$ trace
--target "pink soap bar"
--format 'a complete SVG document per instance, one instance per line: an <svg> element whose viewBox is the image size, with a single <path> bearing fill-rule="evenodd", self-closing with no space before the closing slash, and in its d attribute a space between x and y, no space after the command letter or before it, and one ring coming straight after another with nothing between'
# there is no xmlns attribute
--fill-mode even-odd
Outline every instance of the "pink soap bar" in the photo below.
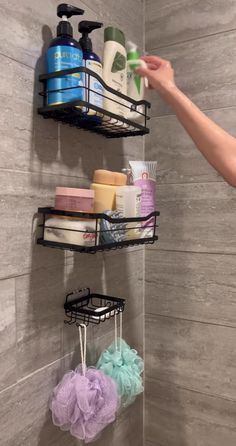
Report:
<svg viewBox="0 0 236 446"><path fill-rule="evenodd" d="M62 187L57 187L56 190L55 205L55 209L69 211L86 212L90 213L94 211L94 198L95 194L93 190L87 189L68 188Z"/></svg>

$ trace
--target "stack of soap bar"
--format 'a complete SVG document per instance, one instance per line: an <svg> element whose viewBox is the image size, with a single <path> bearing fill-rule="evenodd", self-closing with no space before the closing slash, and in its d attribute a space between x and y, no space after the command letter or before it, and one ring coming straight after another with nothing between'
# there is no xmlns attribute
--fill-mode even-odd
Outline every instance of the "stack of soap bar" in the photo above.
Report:
<svg viewBox="0 0 236 446"><path fill-rule="evenodd" d="M45 221L44 240L50 241L83 246L96 246L96 220L92 219L82 219L71 217L51 216Z"/></svg>
<svg viewBox="0 0 236 446"><path fill-rule="evenodd" d="M87 212L89 213L93 212L94 208L94 191L89 189L68 188L64 187L56 187L55 205L55 209L69 211Z"/></svg>
<svg viewBox="0 0 236 446"><path fill-rule="evenodd" d="M91 189L95 191L95 196L94 211L97 213L102 213L108 210L116 210L116 194L117 186L122 186L126 185L127 181L127 175L119 172L113 172L105 170L96 170L94 173L93 183L91 185Z"/></svg>

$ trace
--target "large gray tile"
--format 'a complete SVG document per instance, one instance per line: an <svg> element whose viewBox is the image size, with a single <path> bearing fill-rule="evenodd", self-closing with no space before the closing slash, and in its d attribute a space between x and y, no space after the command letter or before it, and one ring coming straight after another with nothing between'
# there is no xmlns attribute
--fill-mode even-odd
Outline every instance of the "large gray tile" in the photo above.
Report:
<svg viewBox="0 0 236 446"><path fill-rule="evenodd" d="M143 157L143 141L141 137L123 141L119 139L112 142L104 137L67 126L59 126L52 120L45 120L37 114L37 106L41 104L37 96L40 87L34 79L34 73L32 69L15 61L10 61L6 56L0 56L0 61L4 68L2 74L3 84L0 93L1 99L6 111L0 118L1 140L1 157L0 164L1 168L53 174L59 174L64 176L92 178L94 170L98 168L107 168L111 170L120 170L128 163L129 159ZM13 75L13 79L9 78L9 70Z"/></svg>
<svg viewBox="0 0 236 446"><path fill-rule="evenodd" d="M120 251L108 252L105 254L96 254L96 256L90 256L76 255L73 260L68 260L67 271L65 278L68 292L74 289L90 287L91 291L120 297L126 299L126 306L123 320L138 316L143 312L143 279L144 275L143 254L143 249L135 251L128 251L124 250Z"/></svg>
<svg viewBox="0 0 236 446"><path fill-rule="evenodd" d="M62 331L64 316L63 308L64 298L66 291L64 287L64 265L58 265L57 267L43 268L34 271L30 274L16 278L17 338L17 361L18 365L17 370L19 379L46 365L54 361L62 356Z"/></svg>
<svg viewBox="0 0 236 446"><path fill-rule="evenodd" d="M146 311L153 314L170 315L180 318L208 322L236 327L236 292L235 294L236 282L235 272L236 266L236 256L226 255L209 255L197 253L175 252L163 252L156 250L146 250L146 284L145 288L146 302Z"/></svg>
<svg viewBox="0 0 236 446"><path fill-rule="evenodd" d="M131 342L138 338L138 345L142 347L140 337L135 335L135 329L132 325L132 321L143 317L143 254L141 250L135 252L120 252L111 256L88 256L78 255L73 259L68 259L66 266L62 265L38 269L27 275L16 278L17 331L17 344L18 374L21 378L55 360L78 347L78 331L75 326L64 326L65 316L63 306L67 293L79 288L90 287L92 292L96 292L124 298L126 299L126 306L124 314L124 331L129 326ZM98 345L101 345L100 338L104 337L104 349L107 345L107 337L110 332L110 343L114 337L114 319L93 330L90 326L91 336L91 346L98 338ZM142 333L142 319L139 319L139 334ZM97 357L93 358L96 363Z"/></svg>
<svg viewBox="0 0 236 446"><path fill-rule="evenodd" d="M155 442L146 441L144 442L144 446L165 446L160 444L161 443L156 443L156 440L154 440Z"/></svg>
<svg viewBox="0 0 236 446"><path fill-rule="evenodd" d="M15 279L9 279L7 280L1 280L0 283L0 390L5 388L16 382L17 373L16 354L16 323L15 300Z"/></svg>
<svg viewBox="0 0 236 446"><path fill-rule="evenodd" d="M178 121L176 117L172 116L166 116L159 118L152 118L150 128L150 134L146 139L146 150L145 157L149 160L157 160L158 164L158 182L167 183L207 182L212 181L223 181L223 179L208 163L197 148ZM236 109L233 107L226 109L212 110L207 113L207 116L215 121L219 125L234 136L236 136L235 125L235 115Z"/></svg>
<svg viewBox="0 0 236 446"><path fill-rule="evenodd" d="M18 384L13 386L0 394L1 408L1 445L4 446L61 446L66 443L70 446L75 446L79 444L69 435L61 431L53 426L48 408L48 401L52 390L64 373L71 366L67 361L57 361L57 362L32 375Z"/></svg>
<svg viewBox="0 0 236 446"><path fill-rule="evenodd" d="M146 0L146 51L163 46L173 44L177 42L217 33L235 28L236 10L236 6L234 0L227 0L227 7L223 4L221 0L208 0L203 3L198 0L183 0L179 1L173 0L165 1L167 0Z"/></svg>
<svg viewBox="0 0 236 446"><path fill-rule="evenodd" d="M159 443L157 445L156 441L155 443L149 441L145 441L144 446L164 446Z"/></svg>
<svg viewBox="0 0 236 446"><path fill-rule="evenodd" d="M80 288L90 287L91 291L112 296L124 298L126 301L125 310L123 314L123 326L124 335L129 343L133 345L142 353L143 349L143 315L144 311L143 304L143 252L141 251L120 252L108 253L106 255L100 254L88 257L85 264L81 255L75 257L74 262L70 259L68 262L65 281L67 292ZM108 321L99 325L90 326L88 332L89 340L89 359L91 364L96 363L101 351L109 345L114 339L114 317ZM76 327L65 325L63 332L63 354L78 348L78 332Z"/></svg>
<svg viewBox="0 0 236 446"><path fill-rule="evenodd" d="M11 39L3 39L0 45L0 51L7 56L34 68L38 60L44 52L52 39L56 34L56 27L59 19L56 14L56 9L60 1L56 0L49 0L47 3L47 8L42 8L40 3L24 0L24 7L20 11L16 0L5 1L7 0L1 0L1 8L2 12L1 19L1 28L4 35L11 35ZM75 1L74 4L80 7L86 6L86 15L84 16L87 20L91 18L93 20L97 17L91 9L81 1L79 2ZM74 29L75 37L78 38L77 26L79 19L76 17L71 19Z"/></svg>
<svg viewBox="0 0 236 446"><path fill-rule="evenodd" d="M35 92L34 77L34 73L32 69L17 62L11 61L11 70L14 74L14 82L8 81L8 69L3 74L3 82L13 83L14 98L10 96L11 100L9 100L9 93L7 89L1 93L1 98L9 111L12 119L8 119L3 115L0 120L1 136L1 150L2 154L0 164L2 168L64 175L76 177L92 177L93 170L98 167L102 167L103 159L104 138L92 135L67 126L59 126L52 120L44 120L41 116L37 115L37 105L40 105L40 100L36 99L39 88L39 84ZM1 56L3 66L8 61L7 57ZM119 149L122 155L122 143L120 143Z"/></svg>
<svg viewBox="0 0 236 446"><path fill-rule="evenodd" d="M23 9L19 12L16 0L1 0L2 12L0 23L3 34L7 35L11 34L11 39L3 39L0 45L0 49L1 53L7 56L34 68L36 64L43 68L45 52L51 40L56 34L56 28L58 21L56 10L59 0L49 0L47 4L47 8L41 8L40 4L29 0L25 0ZM87 1L73 2L85 10L85 14L82 19L93 20L102 20L105 25L115 25L121 27L124 31L129 39L134 40L141 46L144 44L143 12L142 2L140 2L135 15L132 13L137 4L136 0L132 0L132 4L128 7L124 0L121 2L96 0L92 5ZM103 31L96 31L96 37L93 38L95 50L102 53ZM77 27L80 18L76 17L70 20L73 25L75 39L79 38Z"/></svg>
<svg viewBox="0 0 236 446"><path fill-rule="evenodd" d="M142 399L138 398L135 403L126 410L121 413L116 422L105 430L100 439L94 443L97 446L121 446L133 446L134 444L137 446L143 446L143 434L142 430L143 422L142 424L143 410Z"/></svg>
<svg viewBox="0 0 236 446"><path fill-rule="evenodd" d="M66 443L70 446L82 445L82 443L73 438L68 434L53 426L51 419L51 415L48 409L48 401L52 390L67 370L74 366L74 360L69 357L64 360L60 360L49 366L39 371L10 388L0 394L2 427L1 428L1 446L61 446ZM99 440L94 444L109 444L116 446L122 443L125 446L131 446L133 440L135 437L138 446L142 446L142 400L140 397L135 404L120 415L116 422L104 432ZM134 429L136 432L134 436Z"/></svg>
<svg viewBox="0 0 236 446"><path fill-rule="evenodd" d="M227 327L189 321L166 317L150 315L146 315L146 374L147 378L155 378L198 391L212 394L236 400L236 378L235 374L236 360L236 355L234 347L235 339L235 329Z"/></svg>
<svg viewBox="0 0 236 446"><path fill-rule="evenodd" d="M203 393L192 392L188 390L162 382L151 380L146 383L146 439L150 440L150 444L164 446L222 446L224 443L228 446L234 446L236 441L235 417L236 415L236 402L202 394Z"/></svg>
<svg viewBox="0 0 236 446"><path fill-rule="evenodd" d="M171 61L175 70L177 85L202 109L209 109L232 106L236 106L235 79L235 65L236 49L234 44L236 31L224 33L172 46L151 52L154 54L158 53L162 57ZM152 112L153 116L160 116L173 113L159 98L157 93L151 91ZM222 69L222 59L218 54L224 54L223 65L224 69Z"/></svg>
<svg viewBox="0 0 236 446"><path fill-rule="evenodd" d="M144 16L143 12L144 2L141 0L130 0L128 6L126 0L121 0L118 2L115 0L94 0L91 6L90 0L83 0L83 3L87 5L97 13L101 17L103 22L105 26L117 26L121 28L125 33L127 40L132 40L136 42L140 47L140 48L144 47Z"/></svg>
<svg viewBox="0 0 236 446"><path fill-rule="evenodd" d="M154 249L160 249L205 252L236 253L236 242L234 218L234 214L236 191L231 187L224 183L196 183L194 184L170 184L157 186L157 207L161 212L159 233L160 237L159 242L154 245Z"/></svg>
<svg viewBox="0 0 236 446"><path fill-rule="evenodd" d="M35 173L24 173L2 170L1 175L1 200L0 205L2 220L1 241L2 253L0 265L0 274L1 278L23 274L43 266L64 263L65 253L39 246L35 244L36 236L36 229L38 220L34 217L39 206L54 205L55 187L59 185L65 185L73 187L78 187L87 185L84 179L69 177L62 177L54 175Z"/></svg>

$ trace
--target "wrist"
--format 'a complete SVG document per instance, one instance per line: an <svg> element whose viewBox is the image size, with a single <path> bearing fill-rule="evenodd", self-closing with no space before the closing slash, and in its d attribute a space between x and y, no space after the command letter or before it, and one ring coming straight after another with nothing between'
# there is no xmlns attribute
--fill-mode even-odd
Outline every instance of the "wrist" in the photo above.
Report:
<svg viewBox="0 0 236 446"><path fill-rule="evenodd" d="M173 105L173 101L180 92L180 91L176 85L173 81L169 81L162 83L160 86L159 93L163 100L170 105Z"/></svg>

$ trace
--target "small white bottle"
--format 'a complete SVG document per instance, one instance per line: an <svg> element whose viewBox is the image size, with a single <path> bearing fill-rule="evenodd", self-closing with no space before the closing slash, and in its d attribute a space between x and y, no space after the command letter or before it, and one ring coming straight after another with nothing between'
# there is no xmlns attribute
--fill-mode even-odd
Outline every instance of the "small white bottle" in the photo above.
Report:
<svg viewBox="0 0 236 446"><path fill-rule="evenodd" d="M140 217L141 213L141 188L136 186L132 186L126 185L128 186L121 186L117 188L116 193L116 208L125 218L134 217ZM140 227L139 223L135 222L129 222L126 227L127 229L127 239L136 239L140 237Z"/></svg>
<svg viewBox="0 0 236 446"><path fill-rule="evenodd" d="M104 32L104 42L105 40L104 49L103 72L103 79L106 84L115 90L127 96L127 55L125 45L125 34L120 30L113 27L107 27ZM125 117L126 111L123 100L111 93L105 90L104 108L108 111L121 116Z"/></svg>
<svg viewBox="0 0 236 446"><path fill-rule="evenodd" d="M144 100L145 91L145 87L148 87L148 83L147 79L142 77L135 72L136 69L142 67L147 67L146 63L140 58L140 54L137 50L137 45L129 40L127 43L127 95L136 101ZM127 112L127 119L139 120L143 120L144 118L140 113L144 114L144 106L140 105L137 108L138 113L134 111Z"/></svg>

